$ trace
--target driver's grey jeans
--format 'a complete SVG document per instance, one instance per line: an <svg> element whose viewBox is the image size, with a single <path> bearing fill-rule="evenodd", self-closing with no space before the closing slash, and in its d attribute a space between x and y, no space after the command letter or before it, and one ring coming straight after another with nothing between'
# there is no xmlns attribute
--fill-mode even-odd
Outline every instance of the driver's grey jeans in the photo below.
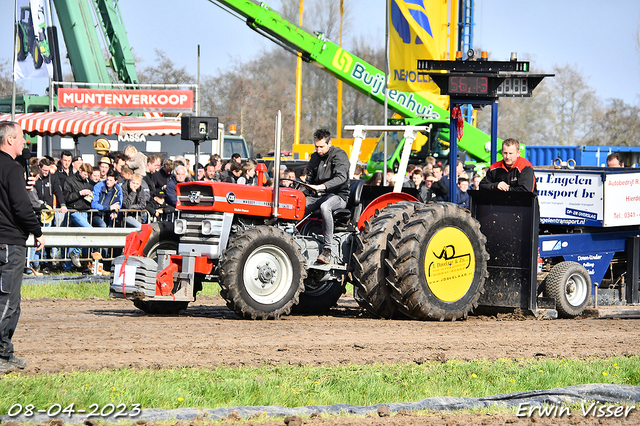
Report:
<svg viewBox="0 0 640 426"><path fill-rule="evenodd" d="M324 238L324 244L323 248L330 250L333 242L334 222L332 212L346 207L347 202L340 197L334 194L326 194L319 198L310 196L307 197L307 204L305 212L305 215L309 214L320 209L320 213L322 220L322 227Z"/></svg>

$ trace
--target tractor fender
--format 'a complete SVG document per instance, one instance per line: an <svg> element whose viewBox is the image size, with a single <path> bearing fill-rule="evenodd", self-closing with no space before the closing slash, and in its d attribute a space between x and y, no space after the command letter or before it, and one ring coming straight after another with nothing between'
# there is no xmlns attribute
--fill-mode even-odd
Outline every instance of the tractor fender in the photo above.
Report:
<svg viewBox="0 0 640 426"><path fill-rule="evenodd" d="M363 231L365 222L374 216L375 212L382 209L390 204L394 204L403 201L407 201L419 203L418 199L409 194L401 192L392 192L390 193L384 194L372 201L364 210L361 214L358 221L357 227L361 233Z"/></svg>

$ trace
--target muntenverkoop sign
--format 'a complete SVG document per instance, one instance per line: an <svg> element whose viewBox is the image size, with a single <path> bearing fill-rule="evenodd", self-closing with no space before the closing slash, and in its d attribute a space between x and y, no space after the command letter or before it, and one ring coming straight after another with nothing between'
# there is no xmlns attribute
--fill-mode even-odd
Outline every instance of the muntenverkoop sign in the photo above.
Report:
<svg viewBox="0 0 640 426"><path fill-rule="evenodd" d="M63 109L79 108L83 110L106 111L118 111L122 112L139 111L184 112L193 110L193 91L189 90L127 90L105 89L81 89L59 88L58 93L58 108Z"/></svg>

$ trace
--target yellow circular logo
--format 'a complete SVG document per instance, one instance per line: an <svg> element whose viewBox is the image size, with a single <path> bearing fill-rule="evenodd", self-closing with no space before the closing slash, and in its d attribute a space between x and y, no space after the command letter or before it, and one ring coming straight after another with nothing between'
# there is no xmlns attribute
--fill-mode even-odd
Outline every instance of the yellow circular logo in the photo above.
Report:
<svg viewBox="0 0 640 426"><path fill-rule="evenodd" d="M454 302L466 294L473 281L475 269L475 257L472 245L467 235L457 228L451 227L446 227L437 232L428 243L424 261L426 282L433 294L439 299L445 302Z"/></svg>

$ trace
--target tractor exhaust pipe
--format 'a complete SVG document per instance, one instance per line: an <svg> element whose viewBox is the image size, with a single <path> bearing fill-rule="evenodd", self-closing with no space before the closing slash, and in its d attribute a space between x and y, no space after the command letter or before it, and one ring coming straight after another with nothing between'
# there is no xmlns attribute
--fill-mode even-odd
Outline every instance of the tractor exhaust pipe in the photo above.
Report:
<svg viewBox="0 0 640 426"><path fill-rule="evenodd" d="M275 132L274 166L273 169L274 173L273 210L272 216L275 218L279 217L279 198L280 168L281 143L282 129L282 115L281 110L278 110L276 115Z"/></svg>

